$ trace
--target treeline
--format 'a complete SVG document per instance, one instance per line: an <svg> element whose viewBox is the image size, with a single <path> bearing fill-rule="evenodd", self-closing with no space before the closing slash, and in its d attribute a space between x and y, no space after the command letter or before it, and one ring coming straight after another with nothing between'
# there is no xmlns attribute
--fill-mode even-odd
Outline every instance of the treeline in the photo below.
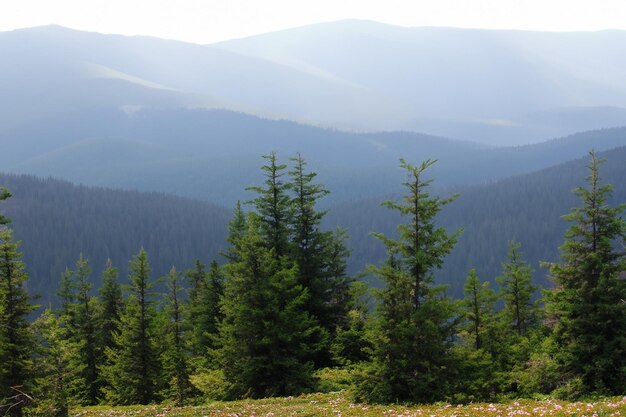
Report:
<svg viewBox="0 0 626 417"><path fill-rule="evenodd" d="M540 289L552 286L548 269L540 267L543 261L556 262L559 258L559 248L568 223L560 217L578 204L578 197L570 191L585 181L587 159L579 159L528 175L504 179L493 183L466 187L438 188L437 192L444 196L458 193L460 197L437 216L436 223L450 232L464 228L455 247L446 258L443 267L435 272L436 282L448 285L448 294L454 297L462 297L465 277L470 269L475 268L479 276L492 280L501 273L501 262L506 257L508 241L513 240L522 244L526 261L534 268L533 281ZM349 266L351 272L357 273L365 264L382 262L386 256L383 244L370 237L370 231L382 231L391 235L401 218L398 214L381 206L380 199L371 199L332 207L325 221L326 225L340 224L349 230L351 255ZM597 155L607 161L602 166L602 176L605 181L614 185L614 192L609 204L626 202L626 147L620 147Z"/></svg>
<svg viewBox="0 0 626 417"><path fill-rule="evenodd" d="M55 293L61 273L67 268L71 268L80 252L88 257L93 271L91 282L96 285L108 259L112 259L118 268L123 283L127 284L128 270L127 260L143 246L150 255L153 272L159 276L166 275L172 265L192 265L198 257L206 262L211 259L216 259L225 248L226 228L231 214L230 210L204 202L160 194L78 186L65 181L7 174L0 174L0 183L10 189L14 196L3 203L2 211L13 220L12 226L15 237L23 242L24 261L29 275L29 293L40 296L38 303L45 305L58 303Z"/></svg>
<svg viewBox="0 0 626 417"><path fill-rule="evenodd" d="M375 402L410 402L494 400L542 394L573 398L589 395L623 394L626 390L626 263L623 247L626 238L625 205L609 206L611 186L601 184L596 154L591 153L586 188L576 189L582 204L565 217L571 224L561 248L561 262L548 265L555 288L545 291L542 303L533 301L532 269L524 259L519 242L511 242L495 290L473 270L468 270L463 299L455 300L446 295L446 287L434 284L434 274L458 240L461 230L450 232L435 225L435 218L457 199L432 196L425 173L435 161L414 165L401 161L407 177L403 199L384 203L402 219L396 235L374 234L387 247L387 260L367 269L386 285L370 294L365 285L346 275L345 231L320 229L325 212L317 210L318 200L328 193L298 154L289 167L280 163L272 152L263 167L264 183L250 189L256 194L247 213L238 203L229 226L224 266L213 262L207 270L199 261L183 275L173 267L165 278L167 294L155 295L147 252L142 249L129 263L130 285L122 289L114 265L107 264L97 296L92 293L89 264L83 256L63 275L58 290L60 307L46 310L33 324L25 319L35 309L24 290L27 277L10 230L4 227L0 239L0 383L3 411L9 415L67 415L69 406L100 404L145 404L162 400L182 404L203 400L293 395L318 390L350 389L356 400Z"/></svg>

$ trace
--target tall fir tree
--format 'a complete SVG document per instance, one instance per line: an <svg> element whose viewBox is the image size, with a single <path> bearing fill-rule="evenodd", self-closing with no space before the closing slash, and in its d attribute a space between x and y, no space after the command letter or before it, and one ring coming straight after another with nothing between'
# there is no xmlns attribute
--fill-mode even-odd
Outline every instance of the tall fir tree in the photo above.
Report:
<svg viewBox="0 0 626 417"><path fill-rule="evenodd" d="M289 254L289 220L291 216L291 204L288 192L291 184L283 178L286 173L287 165L278 163L277 157L275 152L262 156L267 162L262 168L265 177L264 186L256 186L246 188L257 193L257 197L250 201L255 207L261 219L261 233L267 242L268 247L274 248L274 256L278 259Z"/></svg>
<svg viewBox="0 0 626 417"><path fill-rule="evenodd" d="M239 252L238 243L245 234L247 229L247 224L246 215L242 209L240 201L237 201L233 216L228 225L228 235L227 240L230 248L224 253L222 255L230 261L237 261L236 257Z"/></svg>
<svg viewBox="0 0 626 417"><path fill-rule="evenodd" d="M31 413L35 416L68 417L71 403L72 381L77 378L76 370L71 363L71 358L76 356L75 345L71 340L68 325L61 320L67 316L57 317L51 309L46 309L34 323L33 327L37 340L34 357L35 385L33 396L36 401Z"/></svg>
<svg viewBox="0 0 626 417"><path fill-rule="evenodd" d="M549 270L556 287L547 293L547 310L554 321L553 332L556 343L556 356L562 378L568 383L560 389L565 395L575 396L587 393L612 394L621 394L626 391L626 301L626 280L619 276L626 268L626 257L622 249L626 238L626 223L621 216L626 208L625 203L613 207L608 204L612 193L612 186L600 182L599 169L601 162L592 150L588 167L587 188L578 187L575 191L582 201L582 206L576 208L562 218L572 223L565 234L565 241L561 248L561 263L552 264Z"/></svg>
<svg viewBox="0 0 626 417"><path fill-rule="evenodd" d="M100 302L97 320L98 325L97 338L100 349L98 353L100 363L102 367L106 360L104 352L107 348L113 348L115 344L113 335L119 331L119 323L123 308L123 302L122 289L118 279L118 270L113 265L111 259L108 259L105 265L105 269L102 273L102 283L99 289L99 296ZM104 380L101 375L100 385L104 384Z"/></svg>
<svg viewBox="0 0 626 417"><path fill-rule="evenodd" d="M315 357L317 365L328 365L330 360L330 337L336 330L338 326L346 325L349 306L349 294L352 281L346 275L345 261L349 253L344 245L345 232L340 230L336 232L320 230L320 224L327 211L319 211L315 208L319 200L330 192L320 184L313 183L317 174L306 170L306 161L299 154L292 159L293 167L289 173L291 180L290 188L294 196L291 201L290 232L290 256L297 264L300 284L309 291L307 311L317 320L324 332L318 334L312 342L318 346Z"/></svg>
<svg viewBox="0 0 626 417"><path fill-rule="evenodd" d="M81 369L75 380L76 391L74 395L79 404L86 405L94 405L98 403L100 396L100 379L98 365L98 341L96 337L97 319L96 315L97 305L97 300L90 295L93 286L89 280L91 268L81 253L75 267L74 274L76 278L76 303L73 307L74 313L74 322L70 337L76 345L76 356L72 358L71 365L76 369Z"/></svg>
<svg viewBox="0 0 626 417"><path fill-rule="evenodd" d="M476 273L475 269L471 269L464 286L464 291L465 297L462 303L466 319L468 323L467 330L468 337L472 342L475 349L480 349L484 347L486 338L488 338L488 331L494 320L494 305L496 301L496 296L494 291L489 286L489 281L481 282Z"/></svg>
<svg viewBox="0 0 626 417"><path fill-rule="evenodd" d="M0 372L0 400L7 400L13 398L8 409L2 410L7 416L18 417L23 416L23 408L26 398L19 393L29 389L33 340L27 316L37 308L31 303L25 287L28 276L19 251L20 242L14 242L12 231L0 225Z"/></svg>
<svg viewBox="0 0 626 417"><path fill-rule="evenodd" d="M174 400L176 404L181 405L188 401L194 395L195 390L189 379L190 368L189 365L189 353L186 348L184 323L182 311L182 305L179 293L182 290L180 286L180 275L173 266L167 277L167 285L168 291L165 309L166 323L164 330L165 347L162 354L164 372L164 376L167 381L166 397Z"/></svg>
<svg viewBox="0 0 626 417"><path fill-rule="evenodd" d="M306 342L315 328L315 323L305 310L308 293L297 281L297 267L284 257L276 258L273 248L268 248L264 234L263 219L252 213L248 216L248 232L237 242L240 252L236 255L239 261L229 263L226 267L225 293L222 304L223 319L220 324L219 354L225 377L229 385L231 397L261 397L298 394L312 387L312 364L306 360L311 355L310 348Z"/></svg>
<svg viewBox="0 0 626 417"><path fill-rule="evenodd" d="M442 266L444 258L454 247L459 231L449 236L443 228L435 227L434 220L438 212L455 198L431 197L427 190L431 180L424 180L424 172L436 162L429 159L416 168L401 159L401 166L407 171L408 179L404 184L408 191L401 203L389 201L382 204L409 218L407 223L398 225L398 239L391 239L379 233L374 235L386 245L389 258L385 265L369 269L387 285L376 294L379 301L377 308L378 319L373 342L373 367L370 373L362 382L359 389L360 395L370 400L384 402L413 401L422 402L442 399L448 390L450 372L453 359L451 350L455 329L455 307L443 294L443 288L433 285L433 270Z"/></svg>
<svg viewBox="0 0 626 417"><path fill-rule="evenodd" d="M108 385L107 394L108 400L115 404L147 404L157 400L157 382L160 372L160 363L154 338L155 334L154 324L156 312L151 291L152 284L149 279L150 269L147 254L143 247L130 263L130 294L125 304L125 308L120 320L120 331L114 334L115 347L106 350L107 359L109 364L104 369Z"/></svg>
<svg viewBox="0 0 626 417"><path fill-rule="evenodd" d="M517 242L510 242L508 249L506 261L502 263L503 272L501 276L496 278L496 282L500 285L500 294L504 301L504 317L508 326L512 328L519 336L524 336L528 331L536 322L537 318L535 309L532 302L533 295L538 288L532 284L532 278L533 272L531 267L524 260L520 251L521 243Z"/></svg>
<svg viewBox="0 0 626 417"><path fill-rule="evenodd" d="M71 321L73 325L74 312L72 307L76 302L76 283L74 277L74 272L67 267L61 275L59 283L59 287L56 293L60 303L60 307L58 311L59 316L67 317L64 321ZM68 319L72 318L72 320Z"/></svg>

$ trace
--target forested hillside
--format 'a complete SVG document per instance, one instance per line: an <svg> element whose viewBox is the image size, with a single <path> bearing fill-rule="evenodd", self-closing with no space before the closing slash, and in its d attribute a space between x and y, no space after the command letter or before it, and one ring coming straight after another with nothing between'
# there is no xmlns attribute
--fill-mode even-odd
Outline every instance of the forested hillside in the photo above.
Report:
<svg viewBox="0 0 626 417"><path fill-rule="evenodd" d="M577 197L571 191L584 181L587 159L583 158L527 175L509 178L491 184L438 190L444 195L459 193L459 198L445 207L438 217L438 223L449 230L464 229L455 248L445 260L443 269L437 273L438 281L450 284L451 295L461 296L467 272L474 267L482 279L491 281L502 272L501 263L505 259L508 241L521 241L523 254L535 270L535 282L543 286L551 285L547 279L547 271L539 266L540 261L558 261L558 248L563 240L563 234L568 225L561 217L577 204ZM351 267L360 269L367 263L378 263L384 256L384 246L369 235L372 231L391 233L398 222L398 217L379 205L384 197L334 207L329 213L327 222L348 228L352 250ZM614 203L626 202L626 146L598 154L607 160L601 171L602 180L614 185ZM438 178L434 177L433 187L437 188ZM395 199L394 194L385 198Z"/></svg>
<svg viewBox="0 0 626 417"><path fill-rule="evenodd" d="M412 160L435 158L440 161L432 170L440 185L462 185L479 183L530 172L583 156L591 148L601 151L626 144L626 128L607 129L582 133L533 145L514 147L490 148L472 143L407 132L364 134L350 133L317 128L286 121L272 121L234 112L197 110L139 110L129 115L123 111L97 108L70 114L67 118L51 121L36 121L21 129L0 128L0 143L5 151L0 156L3 171L55 177L90 185L160 192L195 198L230 207L239 199L246 198L245 188L256 181L260 155L274 149L284 159L299 152L307 158L319 173L321 181L334 192L327 199L328 204L379 196L399 190L397 160L402 157Z"/></svg>
<svg viewBox="0 0 626 417"><path fill-rule="evenodd" d="M212 259L223 260L217 255L225 246L227 225L232 213L232 207L221 208L207 203L163 195L77 186L61 181L3 174L0 183L11 189L15 196L3 204L3 209L12 220L17 238L23 240L26 265L31 273L30 286L47 300L51 299L65 266L71 267L82 251L94 267L93 279L97 280L106 259L110 257L125 277L126 261L142 246L148 251L156 276L164 276L173 264L182 270L191 267L196 257L207 263ZM561 218L577 201L571 190L584 179L585 158L530 174L483 185L441 189L440 178L433 174L434 186L444 194L458 193L460 197L441 212L438 221L449 230L464 228L458 244L445 261L443 269L437 275L440 281L450 284L451 295L460 295L467 271L474 267L481 278L490 280L499 275L509 239L522 242L522 250L535 270L535 281L547 286L546 270L539 268L539 261L556 261L566 223ZM340 227L348 229L350 251L349 270L352 275L361 272L366 264L379 262L384 257L384 247L369 233L380 232L392 234L399 218L379 205L386 198L395 198L392 193L377 198L331 206L323 224L328 228ZM599 154L608 160L603 166L602 177L615 187L615 201L626 201L626 146ZM399 185L403 179L396 160L387 168L389 177ZM261 158L257 157L249 167L240 167L257 173ZM329 187L331 195L320 200L321 204L337 191ZM239 190L247 201L252 193ZM320 182L325 174L320 171Z"/></svg>
<svg viewBox="0 0 626 417"><path fill-rule="evenodd" d="M0 185L8 187L14 196L2 204L2 213L11 219L16 239L23 241L24 260L30 276L28 284L31 292L42 296L41 303L56 302L56 293L61 276L65 269L73 267L80 254L89 259L94 271L89 280L99 285L101 273L109 257L119 270L122 281L126 282L128 262L142 247L149 253L153 277L165 276L173 265L182 270L192 267L198 258L205 263L217 258L224 247L230 211L207 203L153 193L143 193L77 186L59 180L0 174Z"/></svg>

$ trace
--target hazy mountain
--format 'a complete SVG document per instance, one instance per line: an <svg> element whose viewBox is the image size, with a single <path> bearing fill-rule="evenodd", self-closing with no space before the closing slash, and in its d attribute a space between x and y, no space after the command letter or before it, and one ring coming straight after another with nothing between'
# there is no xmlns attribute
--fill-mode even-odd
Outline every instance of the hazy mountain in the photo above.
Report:
<svg viewBox="0 0 626 417"><path fill-rule="evenodd" d="M47 26L0 33L0 53L5 64L0 69L0 89L3 93L0 109L0 121L20 126L33 120L60 117L70 111L95 107L117 107L130 111L144 107L192 107L227 108L246 111L261 115L315 122L335 121L339 124L351 125L342 119L340 109L349 109L356 117L394 119L402 110L370 90L318 76L259 58L250 57L216 48L146 37L128 37L75 31L56 26Z"/></svg>
<svg viewBox="0 0 626 417"><path fill-rule="evenodd" d="M224 111L169 109L154 110L144 109L129 115L120 110L105 112L83 112L53 125L36 125L15 135L0 136L0 145L4 151L0 156L0 163L5 171L58 177L85 184L170 193L197 198L232 207L236 200L250 198L244 188L261 181L258 175L263 155L275 149L283 162L299 151L310 163L311 169L320 173L319 178L332 192L329 203L367 198L399 190L399 184L395 177L400 156L414 162L430 158L441 160L434 171L441 184L452 185L478 183L529 172L582 156L590 149L603 150L626 144L626 129L610 129L580 134L534 145L506 148L489 148L470 143L411 133L358 134L317 128L286 121L271 121L243 114Z"/></svg>
<svg viewBox="0 0 626 417"><path fill-rule="evenodd" d="M310 26L206 46L146 37L131 37L74 31L53 25L0 33L0 53L4 60L0 68L0 134L20 137L21 132L46 126L47 135L56 136L55 124L87 114L106 120L115 108L131 114L142 108L221 108L241 111L275 119L285 119L347 130L408 130L492 144L530 143L585 130L626 125L626 57L621 52L626 44L626 33L619 31L559 33L438 28L405 28L364 21L343 21Z"/></svg>
<svg viewBox="0 0 626 417"><path fill-rule="evenodd" d="M381 93L402 104L411 116L403 126L393 126L433 134L498 144L525 143L597 128L626 125L626 55L621 52L626 44L626 31L555 33L522 31L437 28L407 28L367 21L340 21L314 25L225 42L215 45L227 50L265 59L335 80L339 79ZM574 125L563 115L576 115Z"/></svg>

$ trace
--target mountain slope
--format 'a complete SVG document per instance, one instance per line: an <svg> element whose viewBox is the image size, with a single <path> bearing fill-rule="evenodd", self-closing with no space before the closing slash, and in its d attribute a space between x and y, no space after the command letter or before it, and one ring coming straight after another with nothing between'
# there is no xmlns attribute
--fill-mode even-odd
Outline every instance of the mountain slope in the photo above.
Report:
<svg viewBox="0 0 626 417"><path fill-rule="evenodd" d="M407 28L366 21L349 20L314 25L224 42L212 46L264 59L359 84L372 90L384 92L392 98L405 104L413 115L403 127L427 133L490 143L526 143L586 130L626 124L626 59L621 52L626 44L626 33L618 31L560 33L442 28ZM574 128L558 118L554 113L583 113L587 118L578 118L578 125Z"/></svg>
<svg viewBox="0 0 626 417"><path fill-rule="evenodd" d="M408 130L498 145L535 142L584 130L626 125L626 59L621 52L626 44L626 33L621 31L558 33L438 28L406 28L361 21L344 21L304 27L206 46L146 37L128 37L75 31L52 25L0 33L0 51L4 64L0 68L0 130L27 128L35 121L53 121L80 112L123 108L131 112L139 108L224 108L276 119L287 119L321 126L353 130Z"/></svg>
<svg viewBox="0 0 626 417"><path fill-rule="evenodd" d="M563 242L563 235L568 225L560 217L570 212L571 208L580 206L580 201L572 191L575 187L585 186L587 157L533 173L501 180L496 183L450 189L435 188L432 192L447 195L458 192L459 198L444 208L438 217L438 223L450 231L464 228L457 245L445 261L443 269L436 274L439 281L450 285L450 293L461 297L466 276L471 268L476 268L479 278L493 282L501 272L500 263L505 259L508 240L520 241L525 257L535 270L535 282L543 286L550 285L545 269L540 268L539 261L558 261L558 248ZM381 263L385 257L383 244L368 234L373 231L393 235L396 225L403 220L380 205L383 200L396 197L391 196L345 204L332 208L326 221L329 226L340 225L348 229L352 244L352 266L362 267L365 263ZM607 161L600 168L601 181L614 185L613 205L626 202L626 146L602 153L598 154ZM434 187L439 185L438 177L434 176ZM404 178L396 178L400 183Z"/></svg>
<svg viewBox="0 0 626 417"><path fill-rule="evenodd" d="M170 196L76 186L63 181L23 176L0 174L0 184L9 188L14 196L2 203L1 211L11 219L16 238L23 241L22 250L30 277L29 290L42 296L41 303L45 305L54 300L60 274L68 267L72 269L81 252L88 259L93 269L91 281L100 284L100 274L108 257L119 268L121 282L127 282L127 265L132 256L143 246L148 253L152 269L151 277L155 279L166 274L174 264L180 272L193 266L196 259L201 259L205 264L219 257L219 252L225 248L226 226L230 216L230 211L214 205Z"/></svg>
<svg viewBox="0 0 626 417"><path fill-rule="evenodd" d="M458 185L478 183L526 173L583 156L590 149L605 150L626 144L626 128L587 132L560 139L522 147L490 148L466 142L405 132L359 134L316 128L285 121L270 121L243 114L225 111L170 109L155 110L143 109L128 115L121 111L104 113L82 113L76 117L50 127L50 135L42 125L20 135L0 136L0 146L5 150L0 157L0 164L5 171L56 177L90 185L163 192L201 199L232 207L236 201L248 199L245 187L258 182L257 173L262 161L260 156L274 150L284 162L298 151L310 162L310 166L333 193L329 198L330 203L366 198L397 191L400 183L395 179L400 156L409 160L440 159L433 172L441 185Z"/></svg>

